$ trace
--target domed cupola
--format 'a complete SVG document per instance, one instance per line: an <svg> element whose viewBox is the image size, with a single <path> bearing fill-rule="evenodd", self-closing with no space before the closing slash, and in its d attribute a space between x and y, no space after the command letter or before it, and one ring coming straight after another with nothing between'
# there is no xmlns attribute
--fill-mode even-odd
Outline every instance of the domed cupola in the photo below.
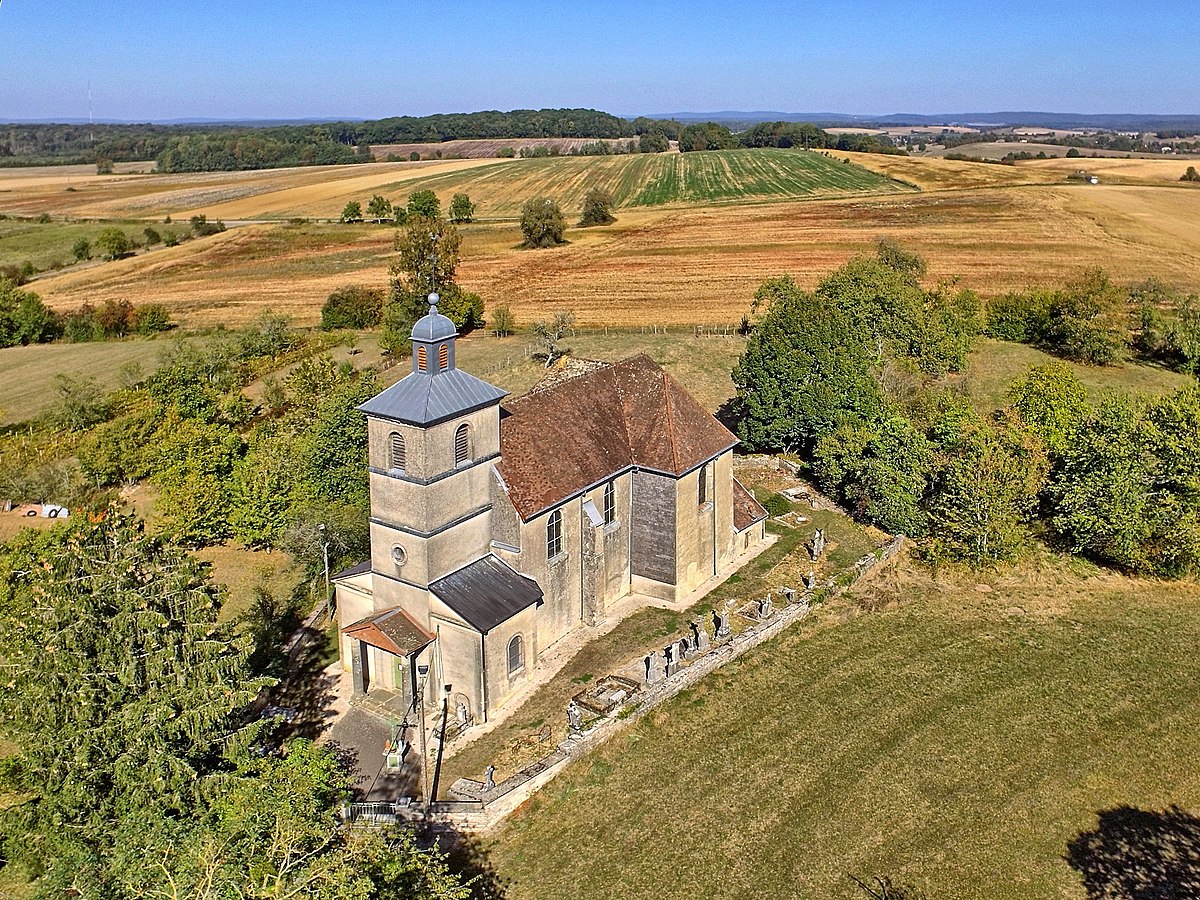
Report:
<svg viewBox="0 0 1200 900"><path fill-rule="evenodd" d="M437 311L438 294L432 293L428 296L429 312L414 325L411 335L413 346L413 372L433 375L454 369L454 341L458 333L452 320Z"/></svg>

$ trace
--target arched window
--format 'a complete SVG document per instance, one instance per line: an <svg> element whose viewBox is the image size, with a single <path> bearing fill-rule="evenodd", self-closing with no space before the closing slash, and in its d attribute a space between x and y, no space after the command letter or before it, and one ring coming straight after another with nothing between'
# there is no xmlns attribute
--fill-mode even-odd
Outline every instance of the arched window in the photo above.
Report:
<svg viewBox="0 0 1200 900"><path fill-rule="evenodd" d="M427 370L427 351L425 346L418 346L417 351L417 370L423 372Z"/></svg>
<svg viewBox="0 0 1200 900"><path fill-rule="evenodd" d="M606 525L610 525L614 523L615 519L615 486L613 482L609 482L605 487L603 497L603 520Z"/></svg>
<svg viewBox="0 0 1200 900"><path fill-rule="evenodd" d="M406 465L406 456L405 443L402 434L393 431L390 435L390 442L389 451L390 455L389 464L389 468L396 470L404 470Z"/></svg>
<svg viewBox="0 0 1200 900"><path fill-rule="evenodd" d="M562 527L562 517L560 509L551 513L547 522L547 536L546 540L547 554L547 559L551 560L560 555L563 550Z"/></svg>
<svg viewBox="0 0 1200 900"><path fill-rule="evenodd" d="M448 367L449 355L448 345L443 343L439 348L439 369L444 370Z"/></svg>
<svg viewBox="0 0 1200 900"><path fill-rule="evenodd" d="M707 502L708 472L708 467L706 463L699 469L698 484L698 504L703 505Z"/></svg>
<svg viewBox="0 0 1200 900"><path fill-rule="evenodd" d="M523 669L524 664L523 641L521 635L516 635L510 641L508 645L507 652L508 672L509 676L513 676Z"/></svg>
<svg viewBox="0 0 1200 900"><path fill-rule="evenodd" d="M459 465L468 461L470 457L470 433L469 424L463 423L455 430L454 449L455 464Z"/></svg>

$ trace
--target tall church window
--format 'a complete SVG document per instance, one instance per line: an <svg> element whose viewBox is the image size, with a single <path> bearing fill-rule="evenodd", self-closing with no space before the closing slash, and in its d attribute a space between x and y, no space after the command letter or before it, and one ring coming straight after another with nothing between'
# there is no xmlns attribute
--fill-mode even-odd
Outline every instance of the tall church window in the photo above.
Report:
<svg viewBox="0 0 1200 900"><path fill-rule="evenodd" d="M700 467L698 478L698 504L703 505L707 502L708 494L708 465L705 464Z"/></svg>
<svg viewBox="0 0 1200 900"><path fill-rule="evenodd" d="M603 520L605 525L610 525L614 523L615 519L615 486L613 482L609 482L605 487L603 497Z"/></svg>
<svg viewBox="0 0 1200 900"><path fill-rule="evenodd" d="M524 666L523 641L521 635L516 635L510 641L508 645L507 652L508 674L511 676L519 672Z"/></svg>
<svg viewBox="0 0 1200 900"><path fill-rule="evenodd" d="M551 560L560 555L563 551L562 526L562 515L560 510L556 510L551 513L547 522L547 536L546 540L547 554L547 559Z"/></svg>
<svg viewBox="0 0 1200 900"><path fill-rule="evenodd" d="M389 452L390 456L389 463L389 468L397 470L404 470L406 466L406 452L404 438L399 432L392 432L390 435L390 441Z"/></svg>
<svg viewBox="0 0 1200 900"><path fill-rule="evenodd" d="M464 423L455 430L454 447L455 464L459 465L468 461L470 457L470 432L469 425Z"/></svg>
<svg viewBox="0 0 1200 900"><path fill-rule="evenodd" d="M418 346L417 351L417 365L418 371L425 372L427 369L427 349L423 346Z"/></svg>

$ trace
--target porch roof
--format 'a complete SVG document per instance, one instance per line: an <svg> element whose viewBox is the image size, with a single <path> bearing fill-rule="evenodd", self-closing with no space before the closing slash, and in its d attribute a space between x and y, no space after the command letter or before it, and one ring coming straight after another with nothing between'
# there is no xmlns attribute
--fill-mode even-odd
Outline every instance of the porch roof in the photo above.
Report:
<svg viewBox="0 0 1200 900"><path fill-rule="evenodd" d="M434 640L434 635L426 631L399 607L393 607L370 615L342 629L343 633L367 644L398 656L408 657L422 649Z"/></svg>

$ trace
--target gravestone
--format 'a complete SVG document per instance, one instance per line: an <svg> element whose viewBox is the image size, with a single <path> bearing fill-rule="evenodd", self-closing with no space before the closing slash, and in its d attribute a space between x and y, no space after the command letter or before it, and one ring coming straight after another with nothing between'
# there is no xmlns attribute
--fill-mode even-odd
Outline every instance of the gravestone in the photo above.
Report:
<svg viewBox="0 0 1200 900"><path fill-rule="evenodd" d="M806 585L807 589L811 590L815 588L817 584L817 579L814 571L811 568L806 577Z"/></svg>
<svg viewBox="0 0 1200 900"><path fill-rule="evenodd" d="M657 668L654 663L655 661L655 654L649 654L644 657L645 676L644 681L648 684L654 683L658 680L657 673Z"/></svg>
<svg viewBox="0 0 1200 900"><path fill-rule="evenodd" d="M483 786L483 791L487 792L495 789L496 785L494 779L495 765L489 765L485 771L485 780Z"/></svg>
<svg viewBox="0 0 1200 900"><path fill-rule="evenodd" d="M815 531L811 547L811 557L813 561L818 561L824 552L826 544L826 539L823 529L817 528Z"/></svg>
<svg viewBox="0 0 1200 900"><path fill-rule="evenodd" d="M674 644L671 644L663 649L664 665L664 678L669 677L671 673L671 668L674 661Z"/></svg>
<svg viewBox="0 0 1200 900"><path fill-rule="evenodd" d="M764 599L759 602L758 613L760 619L766 619L773 615L773 601L772 594L769 593Z"/></svg>
<svg viewBox="0 0 1200 900"><path fill-rule="evenodd" d="M579 705L573 699L568 703L567 710L567 714L569 731L572 736L578 736L582 730L582 717Z"/></svg>
<svg viewBox="0 0 1200 900"><path fill-rule="evenodd" d="M470 722L470 716L467 706L465 702L460 701L456 707L456 717L459 725L460 731L468 726Z"/></svg>
<svg viewBox="0 0 1200 900"><path fill-rule="evenodd" d="M697 652L702 653L706 652L710 647L710 639L706 629L700 622L692 622L692 628L696 637L696 642Z"/></svg>
<svg viewBox="0 0 1200 900"><path fill-rule="evenodd" d="M790 605L796 602L797 596L797 592L795 589L788 587L780 588L782 594L784 595L786 604Z"/></svg>
<svg viewBox="0 0 1200 900"><path fill-rule="evenodd" d="M678 641L677 645L676 660L680 661L684 659L690 659L692 655L692 648L689 639L685 636Z"/></svg>
<svg viewBox="0 0 1200 900"><path fill-rule="evenodd" d="M730 636L731 632L729 626L727 612L717 613L714 609L713 613L715 629L715 638L719 639Z"/></svg>

